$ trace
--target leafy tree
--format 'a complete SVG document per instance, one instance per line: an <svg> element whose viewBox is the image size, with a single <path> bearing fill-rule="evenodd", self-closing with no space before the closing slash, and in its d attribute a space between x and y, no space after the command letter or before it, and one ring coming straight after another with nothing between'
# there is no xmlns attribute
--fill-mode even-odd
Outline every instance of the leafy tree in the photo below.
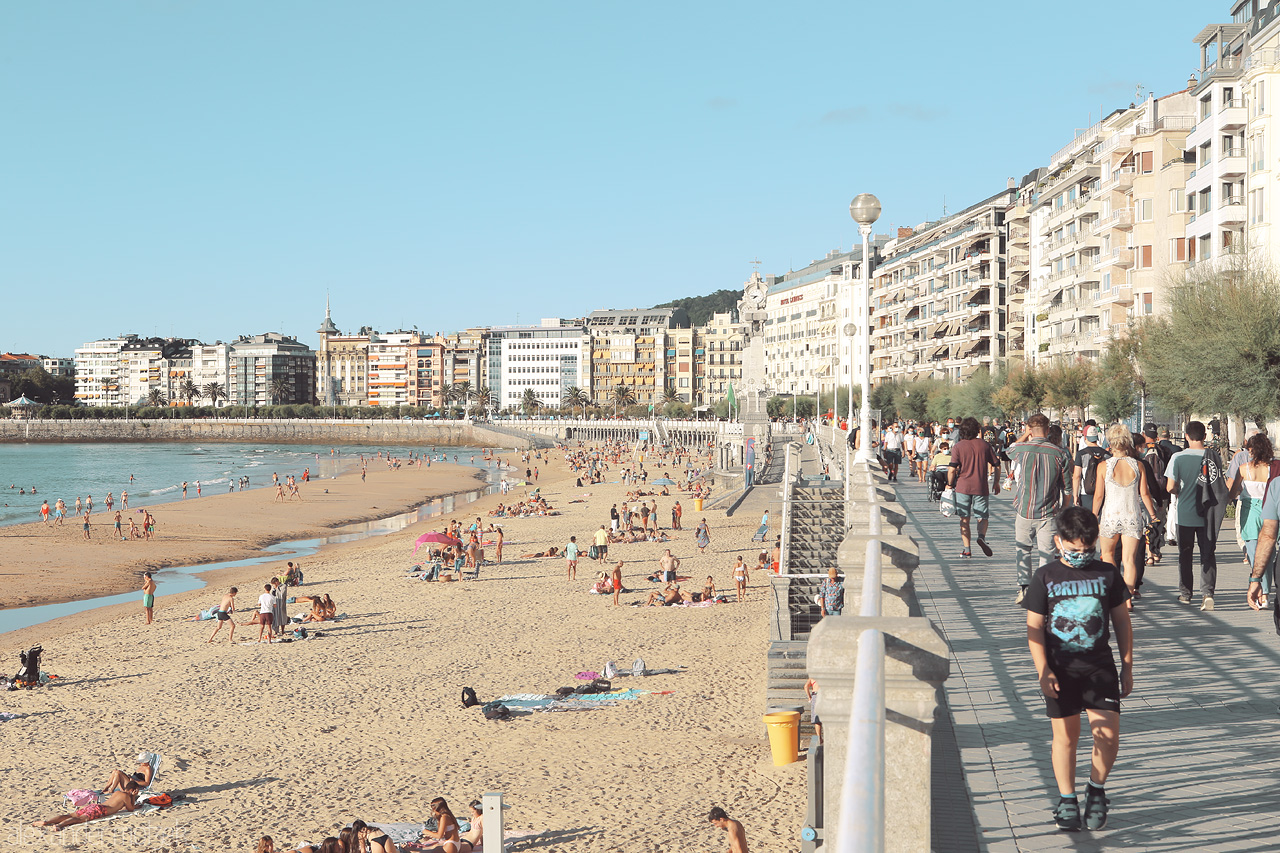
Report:
<svg viewBox="0 0 1280 853"><path fill-rule="evenodd" d="M167 405L167 400L163 392L158 388L151 388L147 396L147 405L154 407L162 407Z"/></svg>
<svg viewBox="0 0 1280 853"><path fill-rule="evenodd" d="M287 382L282 378L274 378L269 384L269 393L272 405L278 405L282 403L287 392L288 388Z"/></svg>
<svg viewBox="0 0 1280 853"><path fill-rule="evenodd" d="M1108 347L1097 367L1095 387L1091 396L1092 407L1105 425L1119 422L1131 416L1136 408L1135 387L1135 369L1120 341L1113 341Z"/></svg>
<svg viewBox="0 0 1280 853"><path fill-rule="evenodd" d="M899 393L899 382L888 382L875 386L871 391L870 395L871 409L880 411L883 418L891 418L897 415L897 401Z"/></svg>
<svg viewBox="0 0 1280 853"><path fill-rule="evenodd" d="M72 403L75 399L75 382L73 377L54 377L41 366L35 366L10 377L11 390L14 398L24 395L35 402L50 404L59 402Z"/></svg>
<svg viewBox="0 0 1280 853"><path fill-rule="evenodd" d="M1074 411L1082 422L1085 418L1085 413L1089 406L1091 394L1096 382L1096 373L1094 364L1081 358L1071 362L1058 362L1051 365L1044 371L1043 384L1045 391L1045 398L1049 405L1064 412Z"/></svg>
<svg viewBox="0 0 1280 853"><path fill-rule="evenodd" d="M668 385L665 389L662 395L661 400L664 408L664 412L673 404L680 403L681 399L675 387Z"/></svg>
<svg viewBox="0 0 1280 853"><path fill-rule="evenodd" d="M1006 387L1010 387L1016 396L1018 410L1031 412L1038 411L1042 408L1046 394L1042 371L1025 365L1021 365L1012 369L1007 376L1005 382Z"/></svg>
<svg viewBox="0 0 1280 853"><path fill-rule="evenodd" d="M525 391L521 399L521 408L525 415L530 415L535 414L542 406L543 404L532 387L528 387Z"/></svg>
<svg viewBox="0 0 1280 853"><path fill-rule="evenodd" d="M188 379L179 384L179 397L190 405L202 396L200 389L192 380Z"/></svg>
<svg viewBox="0 0 1280 853"><path fill-rule="evenodd" d="M202 396L209 399L213 408L216 408L219 400L225 400L227 397L226 389L221 383L214 381L204 385L202 391Z"/></svg>
<svg viewBox="0 0 1280 853"><path fill-rule="evenodd" d="M952 413L959 417L974 417L980 420L986 417L998 416L1002 411L992 403L992 397L997 389L996 383L988 369L983 366L966 380L950 387L948 395Z"/></svg>
<svg viewBox="0 0 1280 853"><path fill-rule="evenodd" d="M706 296L688 297L654 306L656 308L670 308L685 309L687 317L677 317L677 322L683 320L694 326L703 326L709 321L714 313L725 313L737 310L737 305L742 296L742 290L721 289Z"/></svg>
<svg viewBox="0 0 1280 853"><path fill-rule="evenodd" d="M614 387L612 394L614 404L615 416L619 406L624 407L636 403L636 396L634 391L630 386L620 383Z"/></svg>
<svg viewBox="0 0 1280 853"><path fill-rule="evenodd" d="M490 387L486 385L479 388L475 393L475 404L481 416L487 415L489 411L495 407L495 401L493 393Z"/></svg>

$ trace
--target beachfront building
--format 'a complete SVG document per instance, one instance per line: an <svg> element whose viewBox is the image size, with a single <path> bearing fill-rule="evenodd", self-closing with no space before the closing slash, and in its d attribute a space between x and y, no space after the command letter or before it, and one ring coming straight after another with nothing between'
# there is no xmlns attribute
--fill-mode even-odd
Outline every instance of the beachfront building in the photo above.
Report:
<svg viewBox="0 0 1280 853"><path fill-rule="evenodd" d="M1194 169L1187 178L1186 195L1191 214L1185 229L1187 261L1191 264L1211 261L1223 254L1244 247L1246 222L1245 183L1249 172L1266 170L1265 138L1248 137L1243 74L1244 60L1247 54L1248 28L1241 23L1207 25L1195 38L1200 54L1199 81L1192 89L1196 124L1186 137L1185 144L1188 157L1194 159ZM1246 153L1246 138L1251 149Z"/></svg>
<svg viewBox="0 0 1280 853"><path fill-rule="evenodd" d="M411 405L430 408L441 408L445 403L444 392L448 390L443 378L445 346L443 340L437 337L429 337L418 335L407 349L406 354L409 363L408 378L408 395Z"/></svg>
<svg viewBox="0 0 1280 853"><path fill-rule="evenodd" d="M701 372L695 379L695 404L714 407L727 396L730 386L739 389L743 387L743 360L746 337L746 328L739 320L735 312L714 313L700 332L706 353Z"/></svg>
<svg viewBox="0 0 1280 853"><path fill-rule="evenodd" d="M75 373L75 364L74 359L70 358L39 356L40 363L46 372L55 377L73 377Z"/></svg>
<svg viewBox="0 0 1280 853"><path fill-rule="evenodd" d="M487 358L486 337L489 331L488 327L477 327L446 334L437 334L436 338L443 344L442 363L442 378L447 384L445 388L469 387L472 392L477 392L489 382L485 372Z"/></svg>
<svg viewBox="0 0 1280 853"><path fill-rule="evenodd" d="M873 324L872 381L876 384L934 378L960 383L982 369L995 373L1010 355L1007 331L1008 301L1006 215L1015 204L1017 192L1012 186L952 216L911 229L899 229L898 236L884 245L882 262L875 268L872 285Z"/></svg>
<svg viewBox="0 0 1280 853"><path fill-rule="evenodd" d="M28 354L4 353L0 355L0 378L16 376L34 368L42 368L44 359L40 356Z"/></svg>
<svg viewBox="0 0 1280 853"><path fill-rule="evenodd" d="M423 336L416 332L397 331L387 333L374 333L369 336L368 345L367 406L389 408L414 405L416 401L410 393L410 372L416 376L416 349ZM411 372L410 365L411 356L415 366Z"/></svg>
<svg viewBox="0 0 1280 853"><path fill-rule="evenodd" d="M1276 120L1270 105L1271 99L1280 94L1280 7L1274 3L1265 10L1257 8L1260 4L1237 0L1233 9L1234 22L1246 28L1249 48L1243 61L1240 82L1246 109L1246 125L1244 134L1246 219L1245 228L1248 247L1264 261L1280 267L1280 232L1271 228L1272 223L1280 222L1280 187L1266 185L1275 170L1268 159L1268 140L1274 150L1280 135L1280 124Z"/></svg>
<svg viewBox="0 0 1280 853"><path fill-rule="evenodd" d="M316 353L294 338L277 333L267 333L254 336L242 336L232 343L229 361L229 402L233 405L257 407L278 404L309 404L315 402L316 382Z"/></svg>
<svg viewBox="0 0 1280 853"><path fill-rule="evenodd" d="M504 326L487 329L485 376L490 395L500 411L521 407L528 390L532 390L541 407L549 409L570 408L577 403L566 399L569 388L585 389L589 386L590 342L582 319L544 318L538 326Z"/></svg>
<svg viewBox="0 0 1280 853"><path fill-rule="evenodd" d="M121 393L120 372L120 352L126 344L137 339L137 335L125 334L115 338L88 342L75 350L76 398L82 405L97 406L121 406L125 398Z"/></svg>
<svg viewBox="0 0 1280 853"><path fill-rule="evenodd" d="M593 311L585 322L590 341L590 372L589 395L598 406L611 407L625 398L632 404L653 405L661 402L665 388L666 356L665 338L668 330L689 327L688 313L682 308L653 308L649 309L603 310Z"/></svg>
<svg viewBox="0 0 1280 853"><path fill-rule="evenodd" d="M188 339L151 337L147 338L135 338L122 346L119 353L119 395L123 405L146 405L153 403L168 405L178 394L179 384L190 376L192 348L201 342Z"/></svg>
<svg viewBox="0 0 1280 853"><path fill-rule="evenodd" d="M707 361L705 328L676 328L656 332L656 351L662 355L659 359L662 369L655 374L661 383L658 399L663 402L670 396L683 403L696 403L702 401Z"/></svg>
<svg viewBox="0 0 1280 853"><path fill-rule="evenodd" d="M227 405L226 395L229 383L231 345L218 341L211 345L196 343L191 348L190 380L195 386L201 396L192 401L197 404L215 405L219 407ZM207 389L214 384L221 389L221 396L215 401L207 397Z"/></svg>
<svg viewBox="0 0 1280 853"><path fill-rule="evenodd" d="M369 327L362 327L354 334L344 335L332 320L330 309L326 299L326 315L318 331L320 345L316 351L317 390L319 404L325 406L362 406L367 404L368 361L370 337L375 334Z"/></svg>
<svg viewBox="0 0 1280 853"><path fill-rule="evenodd" d="M765 276L763 342L764 388L735 388L735 397L761 390L767 395L800 396L829 393L838 387L848 387L851 376L855 385L861 381L862 352L854 338L843 335L843 325L852 322L852 301L861 284L862 247L858 245L850 252L833 251L803 268L780 276ZM875 235L870 242L873 267L889 239L888 235Z"/></svg>

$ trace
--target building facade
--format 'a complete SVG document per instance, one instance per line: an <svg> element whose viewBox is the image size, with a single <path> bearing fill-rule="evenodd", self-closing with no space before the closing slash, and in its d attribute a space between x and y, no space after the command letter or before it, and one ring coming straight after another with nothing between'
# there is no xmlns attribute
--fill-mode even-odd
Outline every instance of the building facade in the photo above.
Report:
<svg viewBox="0 0 1280 853"><path fill-rule="evenodd" d="M229 402L233 405L258 407L281 404L310 404L316 400L316 353L304 344L291 337L276 333L267 333L258 335L241 337L232 343L229 358Z"/></svg>
<svg viewBox="0 0 1280 853"><path fill-rule="evenodd" d="M590 339L583 321L546 317L538 326L510 326L489 328L486 340L485 376L488 389L499 410L519 408L530 389L541 406L549 409L577 405L567 399L570 388L588 389L590 385Z"/></svg>
<svg viewBox="0 0 1280 853"><path fill-rule="evenodd" d="M694 377L693 387L694 397L687 401L682 393L681 399L687 402L714 407L727 396L731 384L736 389L743 388L744 352L747 331L734 312L714 313L707 324L700 329L705 355L701 374Z"/></svg>
<svg viewBox="0 0 1280 853"><path fill-rule="evenodd" d="M661 402L665 392L666 358L666 337L669 330L689 327L687 313L682 309L664 308L659 309L599 310L591 313L586 320L586 331L590 338L590 396L597 405L609 407L621 401L620 395L640 405L655 405Z"/></svg>

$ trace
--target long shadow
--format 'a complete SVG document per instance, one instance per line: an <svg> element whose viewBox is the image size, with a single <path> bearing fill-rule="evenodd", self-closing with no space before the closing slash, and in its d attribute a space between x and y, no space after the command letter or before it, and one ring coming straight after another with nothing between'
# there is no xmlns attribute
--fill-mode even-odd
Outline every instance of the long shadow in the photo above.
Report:
<svg viewBox="0 0 1280 853"><path fill-rule="evenodd" d="M254 787L280 781L278 777L269 776L223 783L215 785L203 786L181 790L181 793L187 796L209 793L218 793L230 790Z"/></svg>
<svg viewBox="0 0 1280 853"><path fill-rule="evenodd" d="M1049 758L1049 727L1043 717L1043 703L1026 648L1024 612L1013 601L1015 586L1011 508L1004 499L994 500L989 540L998 548L996 558L947 559L945 549L959 548L957 521L940 517L923 487L905 484L897 492L920 546L922 561L916 578L925 612L941 628L952 649L953 673L945 688L953 714L967 722L954 726L966 780L984 838L992 844L1009 835L1020 849L1193 851L1214 849L1271 850L1280 827L1280 796L1264 786L1241 817L1234 787L1242 779L1272 778L1280 765L1269 746L1267 720L1274 720L1278 709L1272 674L1280 657L1269 613L1254 613L1243 606L1245 572L1229 527L1219 545L1219 609L1208 613L1178 604L1176 559L1148 569L1143 596L1133 614L1136 644L1135 693L1123 702L1122 747L1107 795L1113 800L1112 819L1105 834L1071 836L1055 832L1047 817L1054 785ZM1079 776L1087 771L1088 735L1084 736ZM982 775L980 791L972 788L974 773ZM1029 784L1029 772L1041 785Z"/></svg>
<svg viewBox="0 0 1280 853"><path fill-rule="evenodd" d="M91 678L79 679L69 679L59 678L49 682L49 686L83 685L130 679L144 677L152 674L149 672L137 673L131 675L103 676Z"/></svg>
<svg viewBox="0 0 1280 853"><path fill-rule="evenodd" d="M512 851L527 850L551 846L557 844L561 844L593 836L603 836L603 830L592 827L580 827L575 829L554 830L543 832L532 838L513 841L506 844L506 849Z"/></svg>

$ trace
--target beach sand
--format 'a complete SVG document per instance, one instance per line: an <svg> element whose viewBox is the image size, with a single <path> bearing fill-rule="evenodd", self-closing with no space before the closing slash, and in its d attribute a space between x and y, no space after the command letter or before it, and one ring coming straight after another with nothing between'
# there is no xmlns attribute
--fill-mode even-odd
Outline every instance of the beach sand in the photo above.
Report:
<svg viewBox="0 0 1280 853"><path fill-rule="evenodd" d="M111 595L140 589L142 571L251 557L271 543L321 537L344 524L381 518L416 507L435 497L484 487L474 467L442 463L389 470L383 460L371 459L366 482L361 481L357 466L352 474L298 484L302 499L278 501L273 486L240 492L207 494L197 499L192 486L187 500L145 506L157 520L155 539L122 541L114 533L114 515L96 503L88 541L84 540L80 518L68 517L62 526L37 522L0 528L0 544L6 556L0 571L0 608L31 606ZM127 536L131 517L142 527L141 505L133 504L122 516L122 533Z"/></svg>
<svg viewBox="0 0 1280 853"><path fill-rule="evenodd" d="M233 583L241 587L240 607L251 612L263 580L280 569L274 564L213 572L209 589L159 600L155 624L145 627L139 604L106 608L0 636L0 662L16 671L18 649L42 641L46 650L44 669L61 677L49 688L0 694L0 709L23 716L0 724L0 749L9 758L0 812L0 835L20 849L60 849L59 843L118 850L250 850L263 833L274 837L278 847L319 840L358 816L368 822L426 820L429 799L443 795L462 816L465 802L490 790L506 794L508 827L539 834L516 849L577 850L727 850L727 838L705 820L713 804L742 820L753 850L797 849L805 799L804 764L774 768L762 722L768 630L767 579L753 573L747 603L698 608L613 608L611 598L588 593L597 565L583 557L574 583L567 580L564 560L518 558L576 535L584 546L626 490L615 483L576 489L560 463L542 460L539 487L563 516L500 520L506 532L505 565L485 567L478 581L435 583L406 580L414 538L445 523L437 518L381 538L327 548L304 564L308 582L297 593L328 592L349 618L319 627L324 637L290 644L231 645L224 627L215 646L205 643L215 623L187 621ZM169 811L67 830L56 841L26 824L61 811L58 797L69 788L95 787L142 749L165 755L157 789L182 792L192 798ZM609 556L625 560L623 604L643 600L656 585L645 580L665 547L672 547L695 588L710 573L720 590L732 589L730 567L739 552L753 565L758 548L749 542L759 519L707 511L713 541L704 556L694 547L692 501L684 498L684 527L669 544L613 545ZM625 671L638 656L652 668L687 666L681 674L617 679L614 684L664 692L598 710L534 714L496 723L460 705L461 687L472 686L483 702L510 693L548 693L612 659ZM448 515L470 522L505 498L494 494ZM675 497L657 499L664 527ZM237 628L236 642L258 636L254 626Z"/></svg>

